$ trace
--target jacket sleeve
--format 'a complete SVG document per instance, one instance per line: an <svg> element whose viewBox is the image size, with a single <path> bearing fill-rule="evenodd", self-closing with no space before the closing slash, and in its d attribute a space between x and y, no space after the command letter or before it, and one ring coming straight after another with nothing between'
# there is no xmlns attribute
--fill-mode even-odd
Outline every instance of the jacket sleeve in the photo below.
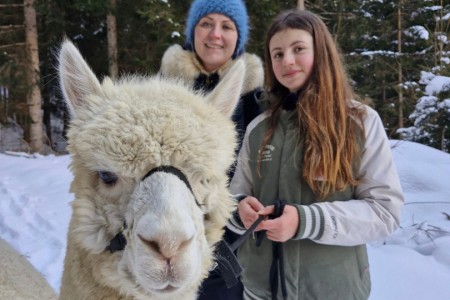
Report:
<svg viewBox="0 0 450 300"><path fill-rule="evenodd" d="M253 195L252 188L252 178L251 171L249 165L249 141L248 136L251 131L252 124L250 125L244 137L242 146L239 153L237 161L237 165L235 170L234 175L230 183L230 192L233 194L236 201L239 201L243 199L248 195ZM228 229L229 229L236 233L241 234L246 230L242 223L236 211L229 220L227 225Z"/></svg>
<svg viewBox="0 0 450 300"><path fill-rule="evenodd" d="M334 245L350 246L362 244L386 237L399 227L400 211L404 201L400 182L391 152L390 145L381 121L378 115L373 109L366 107L367 112L364 122L366 139L360 168L361 182L355 189L355 199L347 201L322 202L307 206L297 205L300 219L298 231L294 239L310 239L318 243Z"/></svg>

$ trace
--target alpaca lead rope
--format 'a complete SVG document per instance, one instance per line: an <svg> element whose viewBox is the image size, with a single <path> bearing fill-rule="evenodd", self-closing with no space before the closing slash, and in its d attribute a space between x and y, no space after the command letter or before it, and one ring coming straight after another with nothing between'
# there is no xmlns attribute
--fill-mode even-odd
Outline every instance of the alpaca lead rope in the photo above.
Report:
<svg viewBox="0 0 450 300"><path fill-rule="evenodd" d="M228 245L223 239L218 244L216 251L217 261L219 267L223 278L228 288L230 288L238 282L237 278L241 275L242 269L234 253L235 250L247 239L249 235L253 233L255 228L263 221L265 217L264 215L260 215L258 219L245 231L243 235L236 240L232 245ZM284 259L282 242L272 242L272 262L269 275L269 280L272 296L272 300L277 299L278 291L278 283L280 282L283 299L287 299L287 292L284 268ZM274 203L274 212L269 217L269 219L274 219L280 217L283 213L286 203L284 200L276 200ZM257 236L256 247L260 246L265 233L264 231L259 231Z"/></svg>
<svg viewBox="0 0 450 300"><path fill-rule="evenodd" d="M243 235L238 238L232 245L228 245L226 241L222 239L217 245L215 254L216 256L216 261L221 273L224 280L228 288L233 286L238 283L238 278L242 272L242 268L239 263L234 253L235 250L244 243L245 240L253 233L255 228L263 221L265 217L264 215L260 215L256 221L245 231Z"/></svg>
<svg viewBox="0 0 450 300"><path fill-rule="evenodd" d="M281 288L281 292L284 300L288 299L287 298L287 292L285 276L284 267L284 260L283 247L281 242L272 241L272 261L269 278L272 296L272 300L278 299L278 284L280 281ZM286 203L284 200L276 200L274 204L274 212L270 215L269 219L274 219L280 217L283 213Z"/></svg>

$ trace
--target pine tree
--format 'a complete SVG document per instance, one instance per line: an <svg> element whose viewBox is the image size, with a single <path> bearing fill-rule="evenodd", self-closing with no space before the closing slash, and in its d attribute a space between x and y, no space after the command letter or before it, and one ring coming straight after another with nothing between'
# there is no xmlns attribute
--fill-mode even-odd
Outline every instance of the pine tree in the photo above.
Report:
<svg viewBox="0 0 450 300"><path fill-rule="evenodd" d="M450 76L449 22L448 15L450 8L446 0L385 0L381 1L361 0L320 1L304 1L305 8L319 14L328 26L342 52L346 68L356 92L363 98L370 100L373 107L379 112L389 136L417 141L447 151L449 136L448 90L443 85L437 94L430 93L430 87L438 81L443 82ZM180 0L89 0L38 0L36 4L38 28L40 70L45 129L50 143L54 148L62 139L56 123L66 119L55 73L55 55L63 38L68 37L77 45L98 77L115 75L109 66L114 59L108 55L108 28L107 15L115 16L117 32L117 73L154 73L158 71L162 54L173 43L183 44L185 23L191 1ZM25 55L23 22L23 6L19 6L16 10L3 8L4 5L23 4L21 0L4 0L0 7L0 86L10 86L7 102L2 100L0 110L0 123L5 124L14 117L25 130L25 137L29 136L28 124L30 120L25 100L27 89L24 69ZM298 8L299 0L265 0L255 1L245 0L250 19L250 35L246 50L263 58L266 31L274 16L284 10ZM404 129L397 130L402 121Z"/></svg>
<svg viewBox="0 0 450 300"><path fill-rule="evenodd" d="M351 27L352 36L344 41L342 39L340 43L344 50L348 70L352 78L355 82L354 86L357 93L363 98L369 100L380 115L389 134L396 128L398 121L398 111L396 106L398 94L396 90L398 83L398 78L397 27L397 12L396 1L390 0L385 1L359 1L358 7L354 10L355 17L352 21Z"/></svg>
<svg viewBox="0 0 450 300"><path fill-rule="evenodd" d="M449 22L450 4L444 4L443 0L438 1L429 1L413 10L411 15L412 25L406 32L411 41L411 45L415 46L417 50L417 56L415 60L420 62L423 69L420 73L420 80L404 86L404 90L411 89L419 90L421 95L410 118L413 123L410 127L398 129L405 139L422 143L450 153L450 34Z"/></svg>
<svg viewBox="0 0 450 300"><path fill-rule="evenodd" d="M5 1L0 4L0 148L2 151L7 150L19 150L24 151L28 149L17 140L19 139L24 140L24 130L19 130L14 138L5 136L10 134L12 130L21 126L25 129L29 130L28 123L29 118L26 101L26 94L27 90L25 68L24 69L25 53L24 16L23 1L18 0Z"/></svg>

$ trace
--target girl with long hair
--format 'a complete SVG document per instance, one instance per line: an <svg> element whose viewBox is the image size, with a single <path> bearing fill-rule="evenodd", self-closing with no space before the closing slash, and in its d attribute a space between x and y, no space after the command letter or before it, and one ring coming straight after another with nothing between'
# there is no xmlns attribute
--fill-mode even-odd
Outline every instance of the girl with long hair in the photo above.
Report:
<svg viewBox="0 0 450 300"><path fill-rule="evenodd" d="M350 85L338 51L332 36L319 16L308 11L286 11L277 16L268 30L265 48L265 59L267 90L265 102L267 109L248 125L239 157L236 171L230 186L231 190L241 201L228 227L237 232L246 229L262 215L265 219L256 227L257 239L248 239L238 250L238 259L243 268L244 299L368 299L370 292L370 279L366 243L387 236L398 227L403 195L386 134L378 114L371 108L359 102Z"/></svg>

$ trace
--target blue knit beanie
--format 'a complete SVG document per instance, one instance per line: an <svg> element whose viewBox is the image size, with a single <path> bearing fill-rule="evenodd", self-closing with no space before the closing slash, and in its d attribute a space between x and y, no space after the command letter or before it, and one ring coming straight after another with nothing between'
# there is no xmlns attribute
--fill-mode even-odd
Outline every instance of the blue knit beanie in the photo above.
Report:
<svg viewBox="0 0 450 300"><path fill-rule="evenodd" d="M235 23L238 34L238 38L236 48L232 58L234 58L244 53L249 31L247 10L243 0L195 0L192 4L190 8L186 24L185 34L186 36L185 49L192 51L194 50L194 31L195 27L200 20L200 19L209 14L216 13L222 14L230 18Z"/></svg>

